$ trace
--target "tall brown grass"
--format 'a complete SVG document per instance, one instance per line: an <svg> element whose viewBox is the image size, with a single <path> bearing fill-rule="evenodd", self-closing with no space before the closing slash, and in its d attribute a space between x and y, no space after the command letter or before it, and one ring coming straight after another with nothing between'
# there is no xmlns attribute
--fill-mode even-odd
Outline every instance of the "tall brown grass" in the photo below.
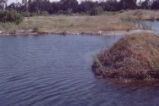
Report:
<svg viewBox="0 0 159 106"><path fill-rule="evenodd" d="M97 55L98 61L95 61L93 67L93 71L94 71L96 75L102 76L108 78L118 79L125 80L146 80L159 79L159 39L156 35L148 34L137 34L135 35L127 36L124 38L123 38L116 43L109 49L102 52ZM101 64L99 66L98 62L99 63Z"/></svg>

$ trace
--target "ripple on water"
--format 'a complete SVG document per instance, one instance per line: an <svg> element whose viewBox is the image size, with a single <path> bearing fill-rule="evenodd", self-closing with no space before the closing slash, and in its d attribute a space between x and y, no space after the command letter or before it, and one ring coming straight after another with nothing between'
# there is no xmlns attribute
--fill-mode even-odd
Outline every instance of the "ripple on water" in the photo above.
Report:
<svg viewBox="0 0 159 106"><path fill-rule="evenodd" d="M148 94L145 90L143 91L137 89L132 92L134 93L128 92L130 88L123 88L119 89L120 86L108 83L107 81L101 79L97 79L92 72L91 67L93 60L92 55L96 54L101 50L112 45L116 41L121 37L110 37L88 36L46 36L39 36L35 37L31 36L25 37L6 37L0 38L0 104L3 106L67 106L103 106L126 105L153 105L158 103L159 97L158 93L154 93L157 90L153 90L153 94ZM148 99L153 96L154 99ZM140 96L144 93L144 97Z"/></svg>

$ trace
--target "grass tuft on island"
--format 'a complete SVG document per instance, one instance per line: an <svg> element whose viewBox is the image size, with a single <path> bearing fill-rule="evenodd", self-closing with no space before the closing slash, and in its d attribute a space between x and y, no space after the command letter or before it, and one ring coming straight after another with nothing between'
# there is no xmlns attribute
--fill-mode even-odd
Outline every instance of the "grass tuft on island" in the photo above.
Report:
<svg viewBox="0 0 159 106"><path fill-rule="evenodd" d="M99 76L110 79L114 79L120 81L126 82L137 81L150 81L159 79L159 39L156 35L150 34L144 33L146 34L136 34L128 36L125 37L121 39L110 48L101 52L95 57L95 61L92 67L94 72L97 76Z"/></svg>

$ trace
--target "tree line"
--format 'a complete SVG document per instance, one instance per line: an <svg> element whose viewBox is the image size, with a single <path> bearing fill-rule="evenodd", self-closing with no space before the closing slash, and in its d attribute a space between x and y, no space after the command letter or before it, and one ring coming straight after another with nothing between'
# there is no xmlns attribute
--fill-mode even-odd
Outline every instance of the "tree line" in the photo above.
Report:
<svg viewBox="0 0 159 106"><path fill-rule="evenodd" d="M62 0L58 2L51 2L48 0L23 0L22 3L13 3L7 6L6 7L7 10L15 10L19 12L24 12L35 13L39 14L43 12L46 12L50 14L64 14L81 13L86 14L95 15L101 12L106 11L117 11L131 9L159 9L159 0L148 0L137 2L137 0L119 0L121 1L114 0L110 0L98 2L87 1L87 0L80 3L79 4L77 0ZM3 3L7 0L0 0L0 7L2 7L2 3L5 4Z"/></svg>

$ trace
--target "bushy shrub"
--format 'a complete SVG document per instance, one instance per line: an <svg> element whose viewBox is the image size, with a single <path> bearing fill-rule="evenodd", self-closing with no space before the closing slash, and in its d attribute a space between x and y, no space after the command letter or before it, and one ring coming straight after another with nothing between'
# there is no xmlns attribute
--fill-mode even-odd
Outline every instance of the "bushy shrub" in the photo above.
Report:
<svg viewBox="0 0 159 106"><path fill-rule="evenodd" d="M23 16L15 11L13 10L9 11L0 11L0 21L1 23L5 23L10 22L11 23L20 24L23 20Z"/></svg>

